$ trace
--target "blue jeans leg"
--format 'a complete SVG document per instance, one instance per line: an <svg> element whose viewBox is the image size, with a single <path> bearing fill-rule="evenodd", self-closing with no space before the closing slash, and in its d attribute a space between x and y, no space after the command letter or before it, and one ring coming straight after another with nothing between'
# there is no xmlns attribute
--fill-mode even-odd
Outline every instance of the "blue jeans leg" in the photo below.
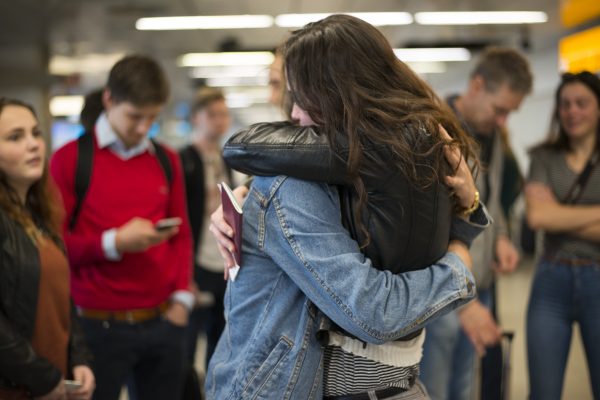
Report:
<svg viewBox="0 0 600 400"><path fill-rule="evenodd" d="M578 320L587 361L588 365L593 395L595 399L600 399L600 289L600 264L597 263L592 265L583 267L575 267L576 278L575 283L577 292L576 297L579 303L577 308L578 314Z"/></svg>
<svg viewBox="0 0 600 400"><path fill-rule="evenodd" d="M427 390L432 400L443 400L456 399L464 400L469 398L472 388L471 384L473 372L474 352L467 338L462 332L456 312L452 312L437 319L426 326L426 336L421 367L421 379Z"/></svg>
<svg viewBox="0 0 600 400"><path fill-rule="evenodd" d="M542 262L538 267L533 281L527 314L527 344L531 400L560 400L562 391L564 374L572 335L572 325L574 320L573 307L573 285L574 281L571 267Z"/></svg>
<svg viewBox="0 0 600 400"><path fill-rule="evenodd" d="M432 400L467 400L471 398L474 390L475 371L475 350L468 338L461 329L458 313L454 311L435 320L426 326L426 337L424 345L423 358L421 364L421 379L426 388ZM491 293L482 289L478 294L478 298L484 306L490 307L492 302Z"/></svg>

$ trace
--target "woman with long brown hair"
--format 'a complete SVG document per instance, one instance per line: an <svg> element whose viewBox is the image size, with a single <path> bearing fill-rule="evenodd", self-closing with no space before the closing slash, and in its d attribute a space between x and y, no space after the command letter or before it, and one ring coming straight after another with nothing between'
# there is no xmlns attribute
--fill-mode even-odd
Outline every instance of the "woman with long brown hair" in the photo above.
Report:
<svg viewBox="0 0 600 400"><path fill-rule="evenodd" d="M94 388L94 377L89 365L89 355L75 321L69 295L69 268L60 236L60 211L49 183L46 145L32 106L17 100L0 98L0 399L90 399ZM77 387L67 391L64 378L77 380Z"/></svg>
<svg viewBox="0 0 600 400"><path fill-rule="evenodd" d="M544 231L544 251L539 261L532 285L527 314L527 345L531 399L560 400L574 321L578 323L588 364L592 391L595 399L600 398L600 347L598 340L600 333L600 99L600 78L587 70L576 74L565 73L555 94L555 104L549 138L532 151L530 171L526 187L527 217L531 227Z"/></svg>
<svg viewBox="0 0 600 400"><path fill-rule="evenodd" d="M478 230L462 219L455 222L450 235L450 222L453 206L445 181L457 191L457 208L479 223L479 229L489 223L479 204L471 175L460 155L450 149L440 124L449 131L454 143L470 161L473 157L470 142L459 129L451 113L424 82L396 57L384 36L370 24L350 16L334 15L294 32L282 47L292 106L291 116L296 123L258 124L234 136L225 147L224 157L233 168L266 176L255 178L244 206L242 267L235 281L229 283L226 305L227 326L208 369L207 386L208 398L241 398L257 396L268 398L427 398L417 379L425 323L469 300L474 295L472 278L458 254L468 263L468 253L463 244L448 241L451 236L468 242ZM229 230L216 215L213 230L222 245L229 248L231 244L222 234ZM281 174L339 185L302 181L286 176L267 176ZM454 162L448 166L445 154ZM451 175L460 165L460 174Z"/></svg>

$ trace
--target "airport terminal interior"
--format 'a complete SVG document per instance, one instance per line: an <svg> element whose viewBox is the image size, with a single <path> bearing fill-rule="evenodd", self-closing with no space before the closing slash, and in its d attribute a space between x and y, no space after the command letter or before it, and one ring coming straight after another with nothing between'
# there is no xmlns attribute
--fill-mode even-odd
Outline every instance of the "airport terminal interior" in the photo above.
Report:
<svg viewBox="0 0 600 400"><path fill-rule="evenodd" d="M235 132L257 122L284 120L287 115L270 99L269 74L275 50L293 30L332 14L352 14L376 26L386 37L398 58L406 63L442 98L466 91L472 69L487 47L496 46L514 48L528 60L533 78L533 88L507 120L508 141L521 173L526 176L530 166L529 149L544 140L550 128L555 91L561 80L561 73L588 70L595 74L600 73L600 2L595 0L219 0L4 0L0 2L0 97L16 98L32 104L53 152L84 133L79 119L85 95L104 86L111 67L126 55L143 54L152 57L164 69L170 85L169 99L147 134L175 149L181 149L193 140L192 104L198 91L206 87L222 90L232 121L222 139L223 143ZM519 400L529 398L526 341L526 312L532 281L540 252L535 253L527 255L522 252L516 272L497 275L496 290L498 320L502 330L514 332L509 359L505 360L505 399ZM593 400L590 376L579 330L576 323L565 375L562 400ZM520 229L526 205L522 194L507 212L511 238L518 248L520 241ZM201 376L205 375L206 335L200 334L194 363ZM120 400L130 399L127 391L123 389ZM238 183L245 178L240 173Z"/></svg>

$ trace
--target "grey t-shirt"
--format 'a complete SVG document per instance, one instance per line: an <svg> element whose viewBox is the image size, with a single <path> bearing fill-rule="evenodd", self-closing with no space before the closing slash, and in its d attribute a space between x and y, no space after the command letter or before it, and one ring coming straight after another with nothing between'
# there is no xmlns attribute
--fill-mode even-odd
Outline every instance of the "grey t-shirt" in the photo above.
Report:
<svg viewBox="0 0 600 400"><path fill-rule="evenodd" d="M564 151L546 148L538 148L532 152L530 169L528 181L543 183L550 187L558 201L563 201L579 174L571 170L566 161L566 155ZM600 259L600 244L575 237L566 233L545 233L544 241L546 253L562 252L588 258ZM600 166L595 167L577 204L581 205L600 204Z"/></svg>

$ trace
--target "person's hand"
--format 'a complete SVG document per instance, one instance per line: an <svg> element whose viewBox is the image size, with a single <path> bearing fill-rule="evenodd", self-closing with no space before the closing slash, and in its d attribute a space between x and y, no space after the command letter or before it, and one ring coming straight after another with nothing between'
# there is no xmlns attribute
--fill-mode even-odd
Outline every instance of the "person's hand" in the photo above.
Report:
<svg viewBox="0 0 600 400"><path fill-rule="evenodd" d="M95 378L93 373L91 369L87 366L84 365L74 366L73 373L73 379L82 383L81 387L73 391L67 391L67 398L70 400L87 400L91 399L93 392L95 388Z"/></svg>
<svg viewBox="0 0 600 400"><path fill-rule="evenodd" d="M520 256L518 251L509 238L504 235L500 235L497 239L495 244L496 260L494 262L493 267L497 272L506 273L510 273L514 271L518 264Z"/></svg>
<svg viewBox="0 0 600 400"><path fill-rule="evenodd" d="M63 379L61 379L56 387L50 392L43 396L37 397L34 399L39 400L67 400L66 388Z"/></svg>
<svg viewBox="0 0 600 400"><path fill-rule="evenodd" d="M211 214L211 224L209 229L215 238L217 242L218 249L224 261L224 279L227 280L229 268L235 266L235 261L232 254L235 250L235 245L232 239L233 237L233 229L225 220L223 214L222 205ZM239 204L243 205L246 199L248 192L248 188L245 186L240 186L233 190L234 195Z"/></svg>
<svg viewBox="0 0 600 400"><path fill-rule="evenodd" d="M455 194L459 204L462 208L467 209L474 205L476 188L474 180L471 171L459 149L457 146L447 145L444 148L445 156L452 170L457 172L453 175L445 177L445 182ZM442 138L449 142L453 140L443 126L439 125L440 134Z"/></svg>
<svg viewBox="0 0 600 400"><path fill-rule="evenodd" d="M173 227L165 229L157 230L151 220L135 217L117 229L116 236L116 249L120 254L127 253L133 253L142 252L146 250L150 247L158 244L169 239L179 231L179 227Z"/></svg>
<svg viewBox="0 0 600 400"><path fill-rule="evenodd" d="M181 327L185 327L188 323L189 313L188 309L182 304L176 301L173 301L165 313L164 317L170 322L174 325Z"/></svg>
<svg viewBox="0 0 600 400"><path fill-rule="evenodd" d="M452 252L458 255L461 259L467 268L470 270L472 269L472 261L470 253L468 248L463 242L456 240L451 240L448 246L448 252Z"/></svg>
<svg viewBox="0 0 600 400"><path fill-rule="evenodd" d="M479 356L485 355L485 349L498 343L501 339L501 329L496 323L489 309L482 305L480 301L476 299L459 309L458 314L460 323L463 330L475 348Z"/></svg>
<svg viewBox="0 0 600 400"><path fill-rule="evenodd" d="M531 201L538 202L558 203L557 199L551 189L546 185L542 183L536 182L531 182L526 184L525 188L525 192L527 199Z"/></svg>

